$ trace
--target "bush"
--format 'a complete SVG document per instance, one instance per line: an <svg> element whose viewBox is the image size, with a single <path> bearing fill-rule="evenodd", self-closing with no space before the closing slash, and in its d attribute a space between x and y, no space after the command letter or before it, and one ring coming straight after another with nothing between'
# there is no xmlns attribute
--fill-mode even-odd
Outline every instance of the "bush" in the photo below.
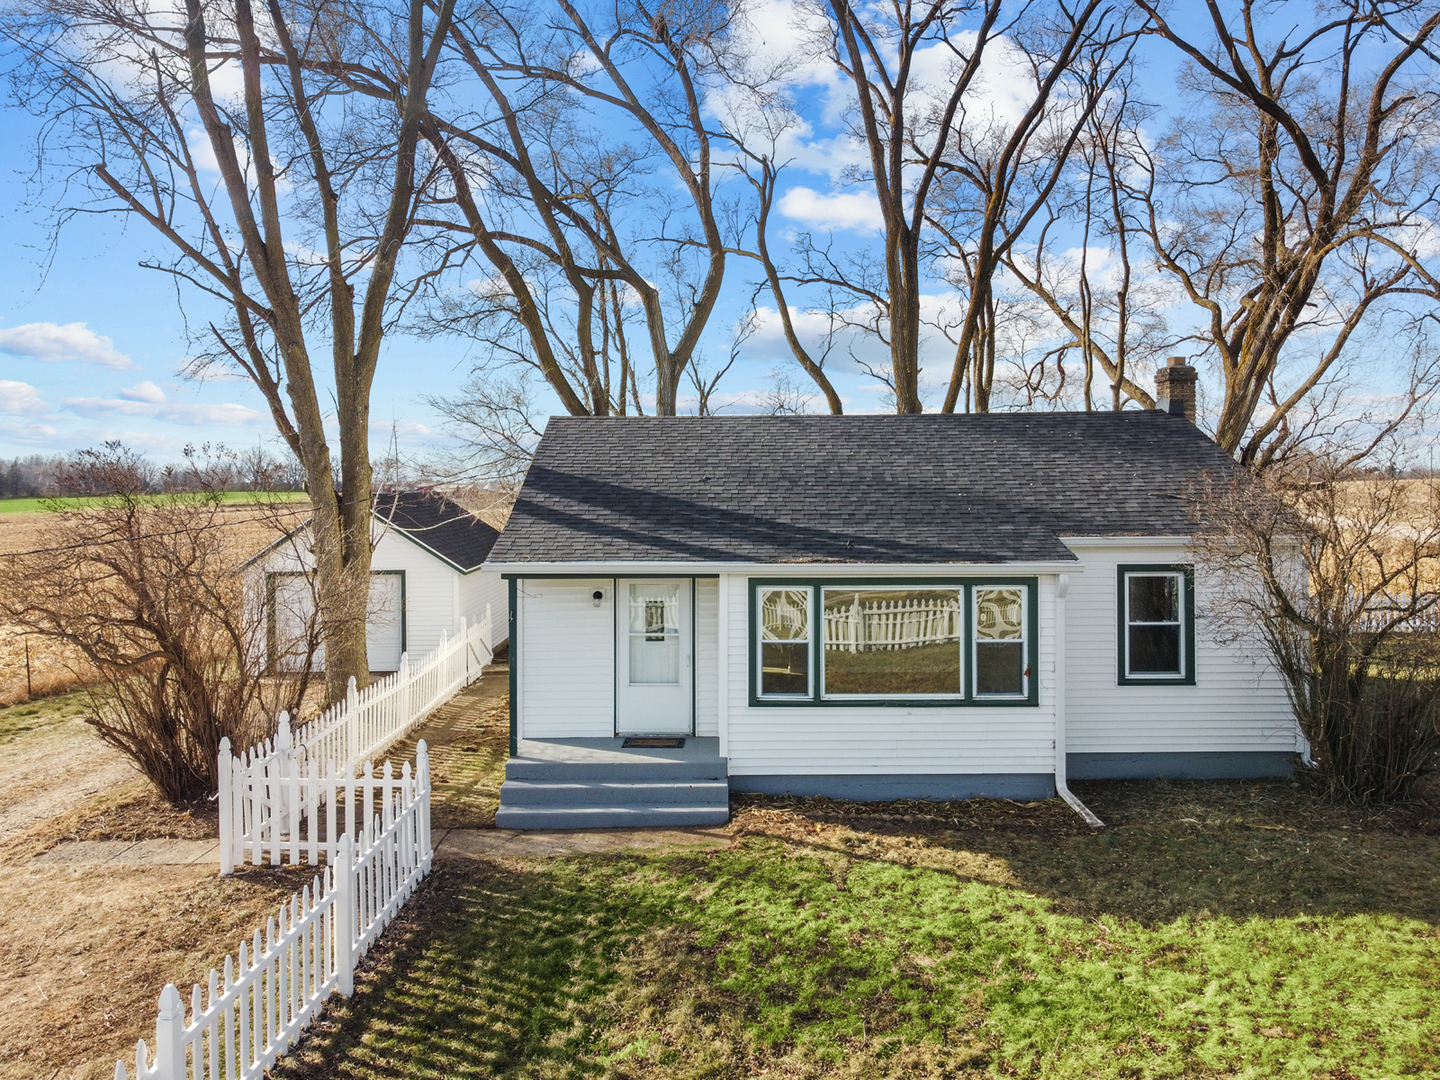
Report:
<svg viewBox="0 0 1440 1080"><path fill-rule="evenodd" d="M291 678L261 678L250 661L261 653L252 637L264 632L263 620L246 619L242 585L235 571L244 552L231 526L242 513L254 518L256 509L227 507L218 486L191 493L145 494L151 479L133 454L113 444L100 451L84 451L72 459L90 491L102 492L82 505L55 506L34 551L5 559L0 567L0 607L24 632L69 646L99 678L91 690L93 714L89 721L102 739L128 755L169 801L185 804L215 792L218 743L227 736L237 748L253 745L271 732L278 709L295 707L307 689L308 665Z"/></svg>
<svg viewBox="0 0 1440 1080"><path fill-rule="evenodd" d="M1434 628L1440 601L1440 487L1434 479L1399 479L1393 471L1357 473L1342 454L1311 454L1201 492L1195 507L1202 527L1197 542L1199 559L1216 587L1203 613L1232 638L1261 636L1285 683L1321 782L1333 796L1356 803L1409 799L1422 779L1440 764L1440 637Z"/></svg>

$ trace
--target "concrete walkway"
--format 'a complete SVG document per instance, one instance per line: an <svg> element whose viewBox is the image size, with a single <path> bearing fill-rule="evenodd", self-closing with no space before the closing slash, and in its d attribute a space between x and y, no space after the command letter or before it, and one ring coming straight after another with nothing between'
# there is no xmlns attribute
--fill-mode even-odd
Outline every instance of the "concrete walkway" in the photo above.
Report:
<svg viewBox="0 0 1440 1080"><path fill-rule="evenodd" d="M535 857L607 852L625 849L636 850L685 849L723 847L732 841L731 835L718 828L672 829L655 828L572 830L517 830L497 829L451 829L435 840L436 858Z"/></svg>
<svg viewBox="0 0 1440 1080"><path fill-rule="evenodd" d="M551 831L528 831L501 829L465 829L437 830L434 839L437 859L504 857L537 857L606 852L625 849L646 851L719 847L729 844L732 837L722 829L615 829ZM135 865L195 865L209 862L219 866L219 840L154 840L134 841L64 841L31 860L31 865L110 864Z"/></svg>
<svg viewBox="0 0 1440 1080"><path fill-rule="evenodd" d="M109 863L141 865L189 865L211 862L219 864L219 840L191 840L153 839L138 841L64 841L32 859L31 865L45 865Z"/></svg>

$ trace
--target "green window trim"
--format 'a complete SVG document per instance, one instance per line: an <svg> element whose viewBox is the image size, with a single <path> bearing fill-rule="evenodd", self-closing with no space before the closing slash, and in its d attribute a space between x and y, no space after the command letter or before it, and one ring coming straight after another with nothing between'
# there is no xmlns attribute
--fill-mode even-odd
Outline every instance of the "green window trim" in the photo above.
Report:
<svg viewBox="0 0 1440 1080"><path fill-rule="evenodd" d="M821 578L797 577L748 579L748 699L750 706L767 708L964 707L997 708L1038 706L1039 678L1035 670L1039 648L1038 578L1032 577L986 577L968 578ZM894 591L945 588L959 591L963 623L961 642L961 693L954 695L824 695L824 668L823 591L827 588ZM1023 695L992 696L975 694L975 652L974 619L975 589L993 588L1024 588L1024 691ZM807 590L809 595L808 666L808 690L805 694L767 695L760 694L760 592L777 589Z"/></svg>
<svg viewBox="0 0 1440 1080"><path fill-rule="evenodd" d="M1187 564L1122 564L1117 567L1117 686L1196 686L1195 667L1195 603L1194 566ZM1131 674L1129 670L1129 628L1131 624L1127 591L1127 581L1131 575L1175 575L1184 582L1180 592L1181 613L1179 621L1181 636L1179 652L1181 673Z"/></svg>

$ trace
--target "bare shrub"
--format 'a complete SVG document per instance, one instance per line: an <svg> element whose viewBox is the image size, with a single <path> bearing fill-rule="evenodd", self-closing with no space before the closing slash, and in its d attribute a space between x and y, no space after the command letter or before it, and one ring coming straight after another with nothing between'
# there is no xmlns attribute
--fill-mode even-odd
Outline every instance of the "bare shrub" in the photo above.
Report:
<svg viewBox="0 0 1440 1080"><path fill-rule="evenodd" d="M1261 474L1242 472L1233 483L1203 491L1196 507L1202 527L1197 554L1218 587L1204 613L1232 637L1260 635L1286 684L1299 723L1310 744L1319 780L1333 797L1358 803L1407 799L1440 762L1440 635L1435 628L1440 602L1440 486L1435 479L1400 479L1394 469L1357 471L1343 453L1317 453L1286 460Z"/></svg>
<svg viewBox="0 0 1440 1080"><path fill-rule="evenodd" d="M246 617L243 587L236 572L241 556L226 525L235 513L224 500L222 486L206 484L198 493L144 492L149 478L133 454L114 443L75 455L73 461L94 496L81 504L56 505L38 531L37 548L0 559L0 612L32 638L61 647L58 656L77 655L97 679L90 687L93 725L101 738L130 757L168 800L183 804L216 791L215 765L220 739L228 736L236 746L249 746L270 733L277 711L302 701L309 679L308 667L284 678L261 677L254 662L265 621Z"/></svg>

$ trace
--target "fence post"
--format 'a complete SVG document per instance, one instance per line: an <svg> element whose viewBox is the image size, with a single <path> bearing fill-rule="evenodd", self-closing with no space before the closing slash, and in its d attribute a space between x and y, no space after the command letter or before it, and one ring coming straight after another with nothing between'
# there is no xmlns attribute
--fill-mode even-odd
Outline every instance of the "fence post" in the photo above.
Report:
<svg viewBox="0 0 1440 1080"><path fill-rule="evenodd" d="M155 1053L156 1061L155 1075L158 1080L183 1080L185 1069L184 1033L185 1023L183 1004L174 983L166 985L160 996L157 1020Z"/></svg>
<svg viewBox="0 0 1440 1080"><path fill-rule="evenodd" d="M223 737L220 742L217 758L217 774L220 845L220 872L223 877L233 874L235 849L234 830L234 808L232 800L233 769L230 739Z"/></svg>
<svg viewBox="0 0 1440 1080"><path fill-rule="evenodd" d="M418 824L419 857L427 875L430 871L433 855L431 844L431 819L430 768L428 758L428 747L425 739L420 739L417 746L416 769L416 791L419 804L417 808Z"/></svg>
<svg viewBox="0 0 1440 1080"><path fill-rule="evenodd" d="M493 662L494 656L493 644L494 634L493 630L494 624L491 604L487 603L485 609L485 617L482 626L481 642L487 657L485 664Z"/></svg>
<svg viewBox="0 0 1440 1080"><path fill-rule="evenodd" d="M459 624L459 642L461 646L463 663L462 686L469 686L470 658L470 649L467 619L462 615Z"/></svg>
<svg viewBox="0 0 1440 1080"><path fill-rule="evenodd" d="M293 750L294 740L288 711L281 711L275 742L275 751L270 772L269 794L276 809L275 819L276 823L274 839L278 847L282 836L286 836L292 831L289 777L294 772L295 764Z"/></svg>
<svg viewBox="0 0 1440 1080"><path fill-rule="evenodd" d="M401 655L398 679L398 688L400 707L400 723L402 728L409 725L412 719L411 708L411 689L410 685L411 677L410 664L407 650Z"/></svg>
<svg viewBox="0 0 1440 1080"><path fill-rule="evenodd" d="M353 864L353 843L348 831L340 839L335 861L331 870L333 877L335 925L334 931L337 980L337 990L346 997L352 996L354 989L354 970L355 940L357 935Z"/></svg>
<svg viewBox="0 0 1440 1080"><path fill-rule="evenodd" d="M355 677L351 675L347 684L345 708L347 714L346 718L348 735L347 758L352 761L358 760L361 755L360 738L360 721L358 705L358 691Z"/></svg>

